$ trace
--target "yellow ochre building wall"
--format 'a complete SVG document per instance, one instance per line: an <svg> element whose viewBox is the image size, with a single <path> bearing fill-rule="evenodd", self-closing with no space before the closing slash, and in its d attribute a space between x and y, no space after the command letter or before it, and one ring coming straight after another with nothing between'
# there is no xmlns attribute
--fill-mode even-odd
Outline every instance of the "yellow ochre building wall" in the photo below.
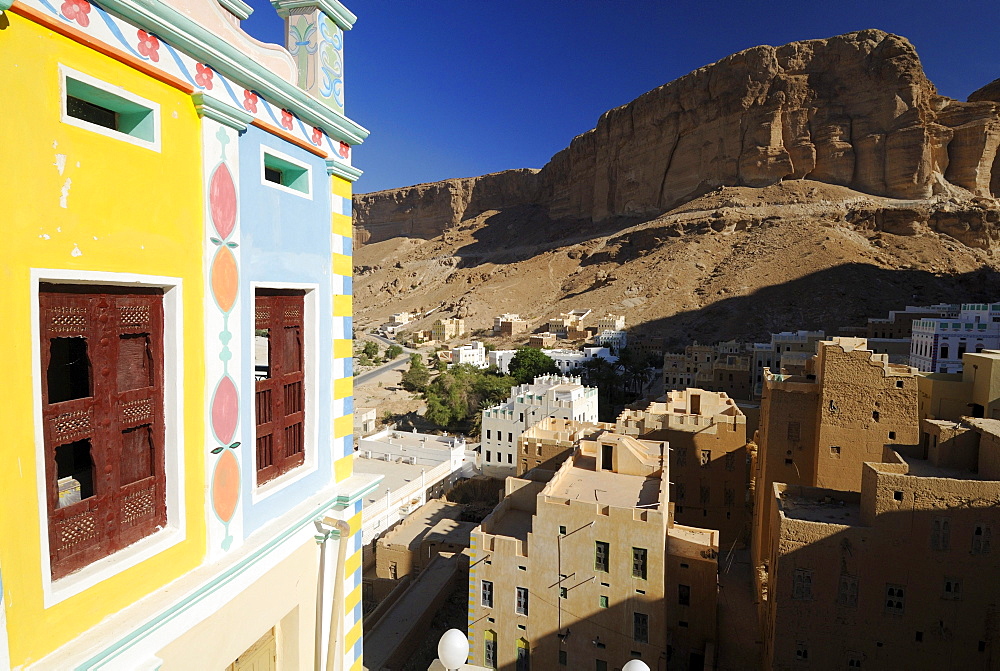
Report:
<svg viewBox="0 0 1000 671"><path fill-rule="evenodd" d="M205 408L203 371L202 186L200 124L190 96L8 11L4 15L9 24L0 34L5 56L0 61L0 82L4 83L6 104L0 105L0 143L6 160L0 162L0 183L3 187L0 312L0 350L5 352L5 378L10 382L0 406L0 422L5 428L4 463L17 466L0 470L0 539L0 567L42 566L38 503L35 428L23 418L35 417L37 403L31 381L41 373L32 369L32 311L31 268L97 271L182 278L181 317L183 321L182 408L185 479L180 489L185 505L184 540L78 594L44 608L41 572L7 571L3 586L13 667L36 661L104 619L197 566L205 553L203 425ZM123 88L160 105L161 148L158 152L60 122L60 64Z"/></svg>

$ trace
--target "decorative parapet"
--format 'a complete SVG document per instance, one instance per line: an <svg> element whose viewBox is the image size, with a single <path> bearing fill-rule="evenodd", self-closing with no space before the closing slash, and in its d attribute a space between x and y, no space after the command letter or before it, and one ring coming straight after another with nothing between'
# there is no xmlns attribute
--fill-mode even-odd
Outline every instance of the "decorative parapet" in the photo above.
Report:
<svg viewBox="0 0 1000 671"><path fill-rule="evenodd" d="M253 116L246 112L202 93L194 93L192 97L197 111L200 117L207 117L241 132L245 130L248 124L252 122Z"/></svg>
<svg viewBox="0 0 1000 671"><path fill-rule="evenodd" d="M336 0L273 0L272 4L285 21L286 47L295 60L298 68L298 86L337 112L344 114L344 30L350 30L357 18Z"/></svg>
<svg viewBox="0 0 1000 671"><path fill-rule="evenodd" d="M331 159L327 159L327 174L339 177L352 182L356 181L363 173L363 171L346 163Z"/></svg>
<svg viewBox="0 0 1000 671"><path fill-rule="evenodd" d="M310 9L317 8L333 19L342 30L350 30L357 19L355 15L337 0L272 0L272 4L283 19L293 10L303 8Z"/></svg>
<svg viewBox="0 0 1000 671"><path fill-rule="evenodd" d="M219 2L224 8L235 16L240 20L246 20L254 11L250 5L240 0L219 0Z"/></svg>
<svg viewBox="0 0 1000 671"><path fill-rule="evenodd" d="M367 130L268 67L281 59L273 55L275 49L286 54L289 72L295 69L290 57L280 46L269 49L253 45L247 35L244 46L229 41L163 2L146 2L142 0L104 0L99 7L84 0L89 11L69 17L48 0L0 0L0 9L7 8L73 39L98 43L109 56L188 93L199 93L252 115L252 123L307 148L324 157L349 165L351 145L360 144L370 134ZM271 59L255 59L247 54L250 48L264 49Z"/></svg>

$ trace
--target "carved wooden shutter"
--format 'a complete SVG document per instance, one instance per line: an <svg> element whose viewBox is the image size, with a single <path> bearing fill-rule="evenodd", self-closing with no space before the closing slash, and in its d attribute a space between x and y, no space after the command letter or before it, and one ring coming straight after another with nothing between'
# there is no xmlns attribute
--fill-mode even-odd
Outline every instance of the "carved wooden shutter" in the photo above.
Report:
<svg viewBox="0 0 1000 671"><path fill-rule="evenodd" d="M262 484L295 467L304 463L304 321L304 292L286 292L258 290L255 301L255 351L261 355L266 348L266 362L258 363L255 396L256 428L257 482Z"/></svg>
<svg viewBox="0 0 1000 671"><path fill-rule="evenodd" d="M43 285L40 295L41 371L50 555L53 578L60 577L151 534L166 522L164 465L162 303L160 292L128 293L109 287L96 288ZM60 498L60 478L66 491Z"/></svg>

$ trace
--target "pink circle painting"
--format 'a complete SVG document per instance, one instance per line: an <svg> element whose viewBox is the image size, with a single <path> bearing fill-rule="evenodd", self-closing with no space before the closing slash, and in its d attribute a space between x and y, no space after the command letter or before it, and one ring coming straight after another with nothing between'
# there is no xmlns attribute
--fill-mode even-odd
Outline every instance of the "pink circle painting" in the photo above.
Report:
<svg viewBox="0 0 1000 671"><path fill-rule="evenodd" d="M211 209L211 215L214 226L220 237L224 240L232 233L236 223L237 205L236 192L233 179L226 165L222 163L215 170L211 178L209 198Z"/></svg>
<svg viewBox="0 0 1000 671"><path fill-rule="evenodd" d="M238 393L234 382L227 374L219 382L213 395L211 410L212 429L221 444L228 445L232 442L238 423L239 414L238 403Z"/></svg>

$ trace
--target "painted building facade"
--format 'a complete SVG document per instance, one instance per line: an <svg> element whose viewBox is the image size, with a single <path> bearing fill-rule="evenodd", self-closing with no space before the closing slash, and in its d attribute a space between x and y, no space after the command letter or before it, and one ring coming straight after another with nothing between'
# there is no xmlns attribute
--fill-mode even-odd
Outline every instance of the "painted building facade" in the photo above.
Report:
<svg viewBox="0 0 1000 671"><path fill-rule="evenodd" d="M1 458L0 509L22 513L0 518L1 615L0 662L21 668L304 668L361 669L361 497L376 481L352 473L351 284L351 184L360 174L349 159L368 132L343 115L343 38L356 18L338 2L274 4L286 21L289 48L258 43L238 27L252 10L241 1L175 0L169 2L4 0L0 38L0 74L12 101L1 110L4 147L19 160L0 166L6 199L0 308L11 375L26 382L11 390L0 414L11 440Z"/></svg>
<svg viewBox="0 0 1000 671"><path fill-rule="evenodd" d="M524 431L546 417L554 417L583 422L597 422L598 404L597 388L582 385L579 377L550 375L535 377L534 383L511 387L511 395L507 401L482 411L481 437L482 467L484 474L500 477L516 474L517 464L513 461L517 453L519 439Z"/></svg>
<svg viewBox="0 0 1000 671"><path fill-rule="evenodd" d="M433 323L431 331L432 339L439 342L443 342L464 336L466 332L464 319L458 318L443 318L437 320Z"/></svg>
<svg viewBox="0 0 1000 671"><path fill-rule="evenodd" d="M941 373L962 373L962 357L967 352L980 352L986 349L1000 349L1000 303L994 304L962 304L958 314L947 317L921 319L913 322L909 364L922 371Z"/></svg>

